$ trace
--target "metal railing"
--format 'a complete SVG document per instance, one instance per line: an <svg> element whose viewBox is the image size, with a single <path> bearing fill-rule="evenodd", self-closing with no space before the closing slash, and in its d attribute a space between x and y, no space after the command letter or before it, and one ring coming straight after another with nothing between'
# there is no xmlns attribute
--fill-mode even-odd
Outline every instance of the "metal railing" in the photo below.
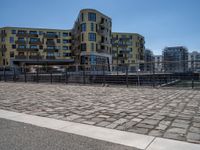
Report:
<svg viewBox="0 0 200 150"><path fill-rule="evenodd" d="M105 65L76 65L54 66L47 65L39 66L11 67L0 67L0 81L4 81L25 82L41 82L58 83L58 82L67 84L68 83L91 84L113 85L117 85L129 87L135 86L140 87L149 86L157 88L161 88L168 87L200 89L200 62L190 62L189 64L187 60L187 65L182 65L178 66L179 62L159 62L160 66L153 62L143 63L126 64L122 64L116 65L117 64ZM172 66L172 68L165 68L167 63L170 67L170 63L177 64Z"/></svg>

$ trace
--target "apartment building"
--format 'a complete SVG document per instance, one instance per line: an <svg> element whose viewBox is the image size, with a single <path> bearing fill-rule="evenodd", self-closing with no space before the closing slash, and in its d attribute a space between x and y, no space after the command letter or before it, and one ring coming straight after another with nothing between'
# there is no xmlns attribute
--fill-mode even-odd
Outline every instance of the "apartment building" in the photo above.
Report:
<svg viewBox="0 0 200 150"><path fill-rule="evenodd" d="M190 71L200 72L200 52L194 51L190 53L189 52L188 59L188 67Z"/></svg>
<svg viewBox="0 0 200 150"><path fill-rule="evenodd" d="M112 19L109 17L96 10L92 9L84 9L82 10L81 10L75 23L72 31L73 41L73 49L75 57L75 63L81 64L94 65L111 64L112 62L111 49L111 43L112 23Z"/></svg>
<svg viewBox="0 0 200 150"><path fill-rule="evenodd" d="M134 63L143 61L144 57L144 37L138 34L134 33L112 33L112 19L104 14L96 10L92 9L82 9L79 14L74 24L73 28L68 30L52 29L30 28L8 27L0 28L0 65L6 66L19 65L17 66L41 64L40 65L46 64L52 65L83 64L86 66L93 65L95 66L108 64L107 65L109 69L111 63L118 64Z"/></svg>
<svg viewBox="0 0 200 150"><path fill-rule="evenodd" d="M163 51L163 59L164 63L163 61L164 71L166 72L173 73L177 72L181 73L179 72L184 72L188 71L188 49L182 46L178 46L174 47L165 47Z"/></svg>
<svg viewBox="0 0 200 150"><path fill-rule="evenodd" d="M113 32L112 35L112 63L115 65L124 66L122 65L129 64L130 68L130 70L135 70L136 63L139 63L144 62L144 52L145 48L144 45L145 43L144 38L142 35L135 33L125 33Z"/></svg>
<svg viewBox="0 0 200 150"><path fill-rule="evenodd" d="M0 41L1 54L0 65L9 66L16 65L23 66L21 65L37 64L41 64L39 65L46 64L63 65L67 64L72 63L74 62L72 54L71 34L71 30L44 29L36 28L25 28L9 27L5 27L0 29L1 31L1 43Z"/></svg>
<svg viewBox="0 0 200 150"><path fill-rule="evenodd" d="M163 56L161 55L156 55L154 56L154 60L155 66L154 64L155 70L155 72L159 72L157 73L163 72L163 64L164 66L163 61Z"/></svg>

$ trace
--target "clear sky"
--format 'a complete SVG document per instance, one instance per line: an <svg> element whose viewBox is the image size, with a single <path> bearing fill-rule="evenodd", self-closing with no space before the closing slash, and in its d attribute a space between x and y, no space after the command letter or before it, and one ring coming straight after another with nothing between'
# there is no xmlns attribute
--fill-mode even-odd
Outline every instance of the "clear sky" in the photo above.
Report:
<svg viewBox="0 0 200 150"><path fill-rule="evenodd" d="M91 8L96 9L111 17L113 22L113 31L118 32L135 32L144 35L146 43L144 47L151 49L156 54L161 54L162 50L165 46L186 46L191 51L195 50L200 52L200 0L0 0L0 27L6 26L29 27L55 28L62 29L68 29L72 28L74 22L77 17L79 10L85 8Z"/></svg>

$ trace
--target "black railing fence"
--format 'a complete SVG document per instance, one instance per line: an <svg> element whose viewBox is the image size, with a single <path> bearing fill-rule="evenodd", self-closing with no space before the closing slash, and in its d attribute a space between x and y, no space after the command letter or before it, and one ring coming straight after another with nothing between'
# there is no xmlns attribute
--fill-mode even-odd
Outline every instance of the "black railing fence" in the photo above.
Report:
<svg viewBox="0 0 200 150"><path fill-rule="evenodd" d="M30 66L16 67L0 66L0 80L5 82L9 81L18 82L34 82L39 83L43 82L54 83L63 83L68 84L68 83L91 84L114 85L135 86L139 86L141 87L146 86L150 86L159 88L166 87L186 87L196 89L200 89L200 62L188 62L158 62L139 63L118 65L114 64L108 65L76 65L54 66L46 65L36 66L34 65Z"/></svg>

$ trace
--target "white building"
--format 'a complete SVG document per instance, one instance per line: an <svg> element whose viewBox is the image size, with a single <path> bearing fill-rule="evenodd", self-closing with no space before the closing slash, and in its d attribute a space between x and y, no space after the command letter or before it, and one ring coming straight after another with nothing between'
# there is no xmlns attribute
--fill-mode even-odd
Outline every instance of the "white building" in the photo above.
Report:
<svg viewBox="0 0 200 150"><path fill-rule="evenodd" d="M163 56L161 55L154 55L155 68L155 72L159 72L158 73L163 71L163 63L162 65L163 60Z"/></svg>
<svg viewBox="0 0 200 150"><path fill-rule="evenodd" d="M194 51L191 53L189 53L188 60L188 67L190 71L200 72L200 52Z"/></svg>

